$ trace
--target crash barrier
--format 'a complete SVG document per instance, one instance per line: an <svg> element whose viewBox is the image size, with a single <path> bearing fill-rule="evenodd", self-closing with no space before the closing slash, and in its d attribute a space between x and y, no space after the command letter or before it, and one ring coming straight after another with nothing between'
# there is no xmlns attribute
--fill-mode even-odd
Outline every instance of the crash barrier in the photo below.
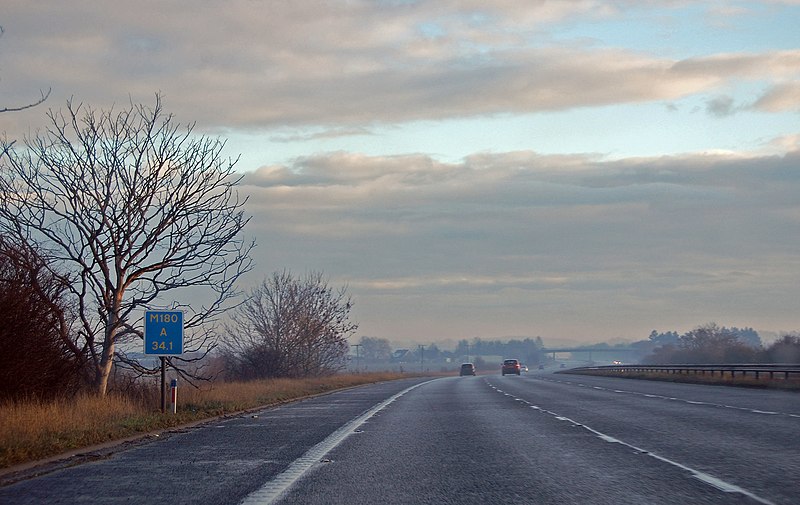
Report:
<svg viewBox="0 0 800 505"><path fill-rule="evenodd" d="M622 365L590 366L571 369L570 372L577 373L595 371L618 373L651 373L704 375L735 378L739 377L743 378L750 377L757 379L763 378L788 380L800 378L800 364L675 364L673 365Z"/></svg>

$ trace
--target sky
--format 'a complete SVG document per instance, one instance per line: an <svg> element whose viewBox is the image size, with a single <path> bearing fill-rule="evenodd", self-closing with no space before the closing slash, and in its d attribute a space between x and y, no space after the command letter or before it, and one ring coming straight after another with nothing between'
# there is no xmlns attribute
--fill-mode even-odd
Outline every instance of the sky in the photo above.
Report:
<svg viewBox="0 0 800 505"><path fill-rule="evenodd" d="M257 241L255 268L241 286L249 290L274 271L323 272L333 286L346 286L353 299L357 335L386 338L396 345L436 342L446 347L461 339L541 336L546 345L644 340L652 330L684 332L707 323L757 329L763 337L800 329L800 24L800 0L702 2L678 0L560 1L498 0L184 1L5 0L0 15L0 109L29 103L50 90L46 103L25 111L0 114L0 132L17 139L46 125L47 109L63 109L68 99L101 108L153 103L158 92L167 111L183 124L196 123L196 132L226 141L226 156L236 158L251 221L246 233Z"/></svg>

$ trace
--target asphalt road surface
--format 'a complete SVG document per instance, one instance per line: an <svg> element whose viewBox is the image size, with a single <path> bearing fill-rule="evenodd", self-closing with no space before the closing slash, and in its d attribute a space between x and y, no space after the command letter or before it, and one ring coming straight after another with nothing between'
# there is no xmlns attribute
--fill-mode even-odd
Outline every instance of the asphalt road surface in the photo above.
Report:
<svg viewBox="0 0 800 505"><path fill-rule="evenodd" d="M403 504L494 503L567 504L799 504L800 496L800 394L794 393L532 372L521 377L492 375L474 377L416 378L356 388L166 434L108 453L97 454L42 469L40 473L0 487L0 504L78 503L195 504Z"/></svg>

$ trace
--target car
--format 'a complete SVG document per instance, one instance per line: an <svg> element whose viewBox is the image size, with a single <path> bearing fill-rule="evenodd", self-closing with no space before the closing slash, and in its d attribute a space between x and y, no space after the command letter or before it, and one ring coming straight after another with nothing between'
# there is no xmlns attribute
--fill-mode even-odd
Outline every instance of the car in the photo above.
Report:
<svg viewBox="0 0 800 505"><path fill-rule="evenodd" d="M539 364L538 368L539 370L543 370L544 369L544 365L543 364Z"/></svg>
<svg viewBox="0 0 800 505"><path fill-rule="evenodd" d="M528 366L524 365L520 365L520 368L522 372L529 372L529 370Z"/></svg>
<svg viewBox="0 0 800 505"><path fill-rule="evenodd" d="M566 368L566 364L565 363L561 363L560 366L560 368Z"/></svg>
<svg viewBox="0 0 800 505"><path fill-rule="evenodd" d="M520 363L518 359L506 359L501 366L501 373L503 376L507 374L513 374L520 375L521 371L521 367Z"/></svg>
<svg viewBox="0 0 800 505"><path fill-rule="evenodd" d="M460 376L471 375L473 376L476 375L476 371L475 367L473 363L464 363L461 365L460 372Z"/></svg>
<svg viewBox="0 0 800 505"><path fill-rule="evenodd" d="M613 365L620 365L623 363L619 360L614 360L613 363Z"/></svg>

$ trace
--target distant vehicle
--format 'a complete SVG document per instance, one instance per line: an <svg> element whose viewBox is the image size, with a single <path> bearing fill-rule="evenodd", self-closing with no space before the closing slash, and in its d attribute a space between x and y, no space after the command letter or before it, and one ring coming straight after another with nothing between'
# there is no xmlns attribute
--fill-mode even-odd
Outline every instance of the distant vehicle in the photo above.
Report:
<svg viewBox="0 0 800 505"><path fill-rule="evenodd" d="M539 364L538 369L542 370L544 369L544 365L543 364Z"/></svg>
<svg viewBox="0 0 800 505"><path fill-rule="evenodd" d="M561 363L560 366L560 368L566 368L566 364L565 363Z"/></svg>
<svg viewBox="0 0 800 505"><path fill-rule="evenodd" d="M473 363L464 363L461 365L460 372L460 376L470 375L475 376L476 372L475 367Z"/></svg>
<svg viewBox="0 0 800 505"><path fill-rule="evenodd" d="M501 366L501 372L503 376L507 374L513 374L520 375L521 371L521 366L519 360L515 359L506 359Z"/></svg>
<svg viewBox="0 0 800 505"><path fill-rule="evenodd" d="M529 372L529 370L528 366L524 365L520 365L521 372Z"/></svg>
<svg viewBox="0 0 800 505"><path fill-rule="evenodd" d="M623 363L619 360L615 360L611 363L613 363L613 365L620 365Z"/></svg>

